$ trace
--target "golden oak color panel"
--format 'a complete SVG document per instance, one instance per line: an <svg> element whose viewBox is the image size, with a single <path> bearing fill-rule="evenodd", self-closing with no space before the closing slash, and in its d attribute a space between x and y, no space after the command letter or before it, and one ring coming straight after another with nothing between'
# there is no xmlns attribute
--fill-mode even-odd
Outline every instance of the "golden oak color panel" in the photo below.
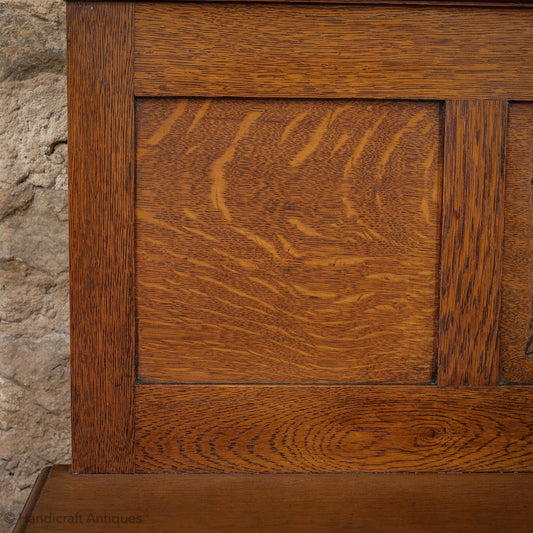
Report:
<svg viewBox="0 0 533 533"><path fill-rule="evenodd" d="M503 267L501 330L501 371L503 378L509 382L533 383L533 181L533 104L517 103L510 106L507 150L506 159L506 189Z"/></svg>
<svg viewBox="0 0 533 533"><path fill-rule="evenodd" d="M138 345L138 375L143 382L224 383L386 382L399 383L430 383L435 369L435 352L442 160L441 145L441 107L439 103L345 100L198 99L140 99L137 109L136 246Z"/></svg>

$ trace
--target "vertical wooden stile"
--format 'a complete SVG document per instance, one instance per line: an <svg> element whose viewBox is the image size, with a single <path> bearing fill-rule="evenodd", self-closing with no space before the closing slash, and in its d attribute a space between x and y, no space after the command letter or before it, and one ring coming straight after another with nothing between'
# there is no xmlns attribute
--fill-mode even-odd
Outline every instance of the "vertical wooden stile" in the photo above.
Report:
<svg viewBox="0 0 533 533"><path fill-rule="evenodd" d="M133 2L68 2L67 7L68 65L70 275L72 390L72 471L83 473L133 473L134 329L134 165L133 29Z"/></svg>
<svg viewBox="0 0 533 533"><path fill-rule="evenodd" d="M444 145L443 216L442 229L440 312L438 362L438 386L461 385L497 385L499 366L498 360L503 241L504 205L504 184L503 165L505 132L507 120L507 101L458 100L446 102Z"/></svg>

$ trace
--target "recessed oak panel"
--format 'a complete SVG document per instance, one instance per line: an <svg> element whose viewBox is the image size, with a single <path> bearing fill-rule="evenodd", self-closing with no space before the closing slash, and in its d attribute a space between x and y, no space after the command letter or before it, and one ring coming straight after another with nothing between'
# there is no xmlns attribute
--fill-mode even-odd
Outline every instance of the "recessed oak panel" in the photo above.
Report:
<svg viewBox="0 0 533 533"><path fill-rule="evenodd" d="M147 99L138 101L137 118L136 235L138 344L138 376L148 382L302 383L307 382L430 382L435 366L435 335L442 161L440 104L431 102L389 102L345 100Z"/></svg>
<svg viewBox="0 0 533 533"><path fill-rule="evenodd" d="M510 382L533 383L533 181L533 103L518 103L510 105L506 166L505 230L504 238L501 332L501 372L504 379Z"/></svg>

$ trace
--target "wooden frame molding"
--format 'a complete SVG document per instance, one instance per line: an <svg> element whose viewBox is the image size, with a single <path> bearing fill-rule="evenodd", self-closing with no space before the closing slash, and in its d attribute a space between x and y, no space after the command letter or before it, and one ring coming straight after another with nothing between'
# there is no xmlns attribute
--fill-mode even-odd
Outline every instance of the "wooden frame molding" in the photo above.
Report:
<svg viewBox="0 0 533 533"><path fill-rule="evenodd" d="M444 146L443 205L438 362L438 385L497 385L499 372L499 329L503 249L504 195L503 161L505 132L507 121L507 103L500 101L452 101L446 103Z"/></svg>
<svg viewBox="0 0 533 533"><path fill-rule="evenodd" d="M73 472L88 473L133 472L133 413L135 339L134 300L134 114L133 81L133 4L122 2L68 2L67 9L68 66L70 278L72 389L72 428Z"/></svg>

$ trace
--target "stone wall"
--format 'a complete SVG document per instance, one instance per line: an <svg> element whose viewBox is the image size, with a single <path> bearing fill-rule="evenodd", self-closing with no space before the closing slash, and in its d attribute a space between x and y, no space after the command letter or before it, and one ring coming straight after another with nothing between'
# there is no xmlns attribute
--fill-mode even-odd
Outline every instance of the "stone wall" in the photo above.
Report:
<svg viewBox="0 0 533 533"><path fill-rule="evenodd" d="M68 273L66 76L65 71L65 4L63 0L0 0L0 532L11 530L15 516L19 514L38 472L47 464L70 462L69 399Z"/></svg>

